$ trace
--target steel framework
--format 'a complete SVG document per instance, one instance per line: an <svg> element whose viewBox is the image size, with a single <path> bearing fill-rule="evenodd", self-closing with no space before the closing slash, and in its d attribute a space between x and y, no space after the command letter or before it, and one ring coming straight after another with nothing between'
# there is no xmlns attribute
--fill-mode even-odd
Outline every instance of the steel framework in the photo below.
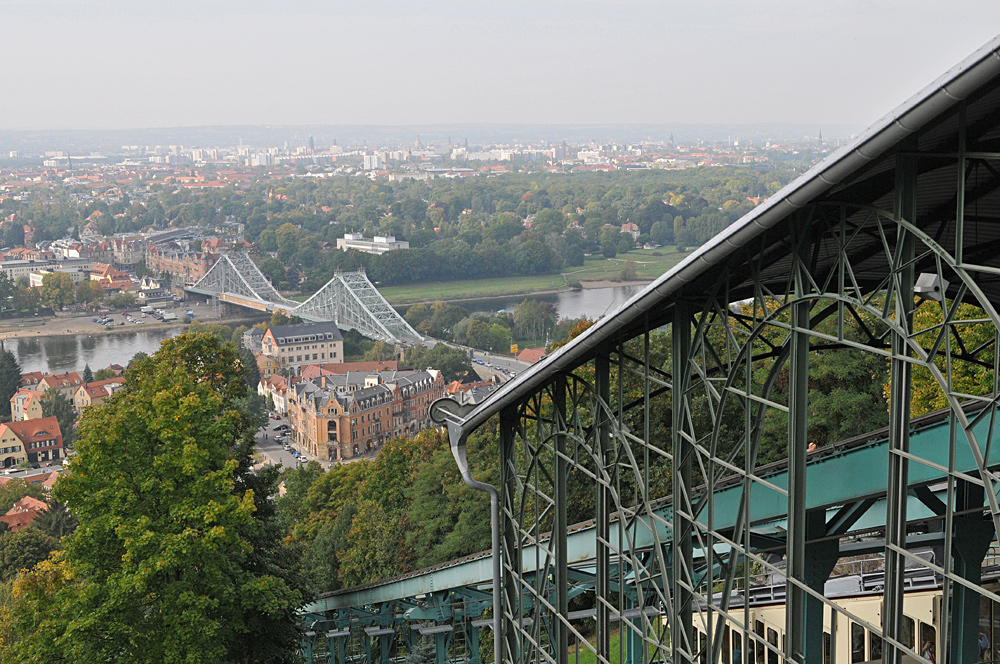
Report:
<svg viewBox="0 0 1000 664"><path fill-rule="evenodd" d="M213 294L230 293L265 303L297 306L297 303L288 300L281 296L245 252L224 253L212 268L193 286L192 290Z"/></svg>
<svg viewBox="0 0 1000 664"><path fill-rule="evenodd" d="M223 254L215 265L189 291L219 296L227 294L235 295L251 304L263 306L270 310L276 305L307 320L336 322L341 329L353 329L372 339L395 343L404 341L419 342L422 338L382 296L368 279L364 271L352 272L337 271L332 279L302 304L282 297L246 253ZM229 299L231 303L240 304L239 300Z"/></svg>
<svg viewBox="0 0 1000 664"><path fill-rule="evenodd" d="M568 663L574 642L592 650L598 662L722 662L734 635L744 652L766 653L768 662L823 663L823 624L857 624L875 636L882 662L932 662L903 624L907 563L928 567L940 584L937 645L943 661L959 664L980 660L977 638L981 608L1000 611L1000 595L981 581L982 560L1000 532L1000 452L996 432L1000 399L1000 39L994 40L880 122L724 232L611 315L470 410L453 404L436 408L459 459L468 436L482 426L497 427L501 444L500 535L500 640L502 662ZM874 355L888 365L888 409L878 443L847 451L839 445L812 452L809 396L814 354ZM310 607L317 626L355 611L398 617L405 602L425 611L453 588L486 592L484 557L471 579L459 574L443 589L432 573L339 592ZM825 596L825 582L841 556L874 553L883 559L880 621L867 620ZM759 572L785 579L785 640L765 638L751 623L750 578ZM915 397L921 408L940 402L932 441L910 415ZM929 562L913 550L932 542L942 554ZM778 471L763 455L777 451L784 458ZM581 627L589 619L595 626L592 644ZM610 643L616 625L620 635L616 654ZM455 570L474 571L456 560Z"/></svg>
<svg viewBox="0 0 1000 664"><path fill-rule="evenodd" d="M369 280L364 271L350 272L337 271L332 279L293 311L304 318L335 321L343 329L355 329L367 337L392 343L406 340L419 342L422 338L384 298Z"/></svg>

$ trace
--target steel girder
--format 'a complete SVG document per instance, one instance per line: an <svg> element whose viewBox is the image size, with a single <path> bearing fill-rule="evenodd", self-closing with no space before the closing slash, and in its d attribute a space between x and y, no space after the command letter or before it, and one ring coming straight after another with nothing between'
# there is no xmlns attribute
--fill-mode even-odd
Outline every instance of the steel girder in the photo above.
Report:
<svg viewBox="0 0 1000 664"><path fill-rule="evenodd" d="M297 306L295 302L289 301L280 295L245 252L224 253L212 268L193 286L192 290L219 295L223 293L229 293L270 303Z"/></svg>
<svg viewBox="0 0 1000 664"><path fill-rule="evenodd" d="M269 310L275 305L306 320L335 322L341 329L354 329L369 338L395 344L406 341L419 343L423 339L384 298L369 280L364 272L336 272L333 278L311 297L301 304L282 297L261 272L246 253L223 254L211 270L190 289L200 293L222 295L228 293L269 305Z"/></svg>
<svg viewBox="0 0 1000 664"><path fill-rule="evenodd" d="M342 329L353 329L370 338L396 344L402 341L420 342L422 338L384 298L370 281L364 271L350 272L337 271L332 279L311 297L296 308L294 313L304 318L335 321Z"/></svg>

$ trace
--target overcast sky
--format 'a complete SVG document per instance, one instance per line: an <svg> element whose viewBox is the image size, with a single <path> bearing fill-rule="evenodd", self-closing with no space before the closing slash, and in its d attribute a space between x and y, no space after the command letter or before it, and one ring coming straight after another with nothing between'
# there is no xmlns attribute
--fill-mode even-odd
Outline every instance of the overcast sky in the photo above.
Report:
<svg viewBox="0 0 1000 664"><path fill-rule="evenodd" d="M95 129L250 124L615 123L730 123L785 122L866 126L1000 32L1000 3L995 0L684 0L606 0L455 0L0 0L0 129Z"/></svg>

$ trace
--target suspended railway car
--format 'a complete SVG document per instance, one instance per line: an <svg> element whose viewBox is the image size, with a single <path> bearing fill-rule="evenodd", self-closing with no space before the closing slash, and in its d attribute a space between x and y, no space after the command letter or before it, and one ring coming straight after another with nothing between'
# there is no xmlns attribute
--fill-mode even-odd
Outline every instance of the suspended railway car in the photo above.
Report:
<svg viewBox="0 0 1000 664"><path fill-rule="evenodd" d="M826 582L825 597L838 606L843 612L824 607L823 660L820 664L863 664L882 661L882 639L864 625L881 625L883 571L837 576ZM783 582L770 585L752 586L749 595L749 623L745 623L746 614L744 593L733 593L728 613L731 619L724 628L724 644L718 661L724 664L783 664L786 649L785 626L785 586ZM942 590L940 577L925 566L907 570L907 587L904 598L901 641L909 649L931 662L945 662L944 631L940 623ZM1000 607L984 599L981 603L979 621L980 645L979 662L1000 662ZM705 623L696 615L694 620L701 662L709 662ZM1000 568L984 569L984 588L1000 594ZM749 624L752 633L745 638L742 630L731 625ZM922 661L904 654L903 662L918 662Z"/></svg>

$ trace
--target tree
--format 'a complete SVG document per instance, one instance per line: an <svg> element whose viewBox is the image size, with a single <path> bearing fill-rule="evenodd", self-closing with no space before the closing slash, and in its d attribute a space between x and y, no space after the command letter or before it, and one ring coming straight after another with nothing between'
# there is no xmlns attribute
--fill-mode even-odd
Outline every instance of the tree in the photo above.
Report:
<svg viewBox="0 0 1000 664"><path fill-rule="evenodd" d="M84 383L89 383L94 381L94 374L88 364L86 364L82 373L82 379Z"/></svg>
<svg viewBox="0 0 1000 664"><path fill-rule="evenodd" d="M101 299L105 295L101 287L99 282L92 280L82 280L76 284L76 301L82 303L91 303Z"/></svg>
<svg viewBox="0 0 1000 664"><path fill-rule="evenodd" d="M372 347L365 353L364 358L365 361L381 361L394 359L395 355L395 351L393 346L383 341L376 341Z"/></svg>
<svg viewBox="0 0 1000 664"><path fill-rule="evenodd" d="M269 326L273 327L282 326L291 324L289 316L282 310L277 308L273 311Z"/></svg>
<svg viewBox="0 0 1000 664"><path fill-rule="evenodd" d="M0 307L6 306L8 302L12 297L15 291L16 286L5 271L0 271Z"/></svg>
<svg viewBox="0 0 1000 664"><path fill-rule="evenodd" d="M21 375L21 368L12 352L4 349L0 354L0 421L11 421L11 411L10 400L20 387Z"/></svg>
<svg viewBox="0 0 1000 664"><path fill-rule="evenodd" d="M59 271L43 275L40 293L43 304L54 309L62 309L65 305L73 303L76 298L76 289L69 274Z"/></svg>
<svg viewBox="0 0 1000 664"><path fill-rule="evenodd" d="M36 311L40 308L40 295L38 290L24 286L17 286L12 299L12 307L17 311L23 313L28 313Z"/></svg>
<svg viewBox="0 0 1000 664"><path fill-rule="evenodd" d="M63 557L72 577L52 592L53 602L15 602L11 625L47 624L46 630L15 629L7 660L26 661L37 652L51 653L49 661L216 662L293 662L300 637L297 610L308 599L293 551L282 544L273 506L278 470L252 471L254 435L265 414L248 407L248 389L236 348L213 335L184 334L164 342L154 356L137 360L127 371L125 387L82 418L74 473L60 478L52 495L69 506L82 525L64 541Z"/></svg>
<svg viewBox="0 0 1000 664"><path fill-rule="evenodd" d="M57 540L74 532L79 524L63 503L52 501L47 509L38 514L31 524L31 528L36 528L53 538Z"/></svg>
<svg viewBox="0 0 1000 664"><path fill-rule="evenodd" d="M28 527L15 532L8 532L0 536L0 581L7 582L13 578L23 569L29 569L38 563L48 558L49 554L60 547L59 541L45 533L42 529Z"/></svg>
<svg viewBox="0 0 1000 664"><path fill-rule="evenodd" d="M58 422L62 436L65 449L71 449L75 441L75 427L76 416L71 400L61 392L55 389L47 389L39 400L41 405L43 417L55 416Z"/></svg>
<svg viewBox="0 0 1000 664"><path fill-rule="evenodd" d="M472 371L472 365L467 352L461 349L452 347L442 343L438 343L429 351L418 345L408 349L405 359L407 364L415 369L422 370L427 368L436 369L442 372L445 382L460 379Z"/></svg>
<svg viewBox="0 0 1000 664"><path fill-rule="evenodd" d="M636 265L633 260L629 259L625 263L619 275L619 281L633 281L638 278Z"/></svg>
<svg viewBox="0 0 1000 664"><path fill-rule="evenodd" d="M108 380L117 376L112 369L108 368L99 369L99 370L93 374L93 380L96 381Z"/></svg>

